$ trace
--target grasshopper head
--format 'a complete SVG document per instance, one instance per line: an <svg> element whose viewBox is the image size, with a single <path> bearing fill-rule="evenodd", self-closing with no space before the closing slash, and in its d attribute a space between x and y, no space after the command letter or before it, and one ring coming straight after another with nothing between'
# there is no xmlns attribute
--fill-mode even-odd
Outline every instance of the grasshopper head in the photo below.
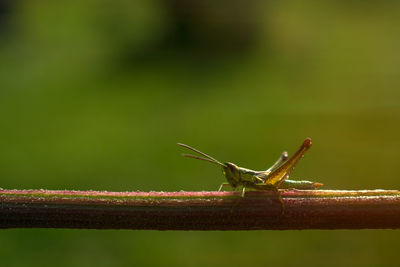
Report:
<svg viewBox="0 0 400 267"><path fill-rule="evenodd" d="M234 188L235 188L240 185L240 176L239 167L236 165L232 163L228 162L225 162L223 168L223 173L230 185Z"/></svg>
<svg viewBox="0 0 400 267"><path fill-rule="evenodd" d="M201 155L201 156L194 155L188 154L183 154L183 156L192 158L205 161L221 166L223 169L223 173L227 180L230 185L234 188L238 187L241 183L241 179L239 167L232 163L226 162L228 163L222 163L208 155L196 149L184 144L180 143L177 144L195 152Z"/></svg>

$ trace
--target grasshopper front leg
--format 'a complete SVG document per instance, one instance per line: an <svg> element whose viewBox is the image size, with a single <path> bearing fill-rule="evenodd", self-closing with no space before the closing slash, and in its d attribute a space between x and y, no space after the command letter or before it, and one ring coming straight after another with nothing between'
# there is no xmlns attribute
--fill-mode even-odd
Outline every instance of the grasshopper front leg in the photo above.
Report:
<svg viewBox="0 0 400 267"><path fill-rule="evenodd" d="M231 209L231 213L233 213L234 210L242 200L243 199L245 195L246 188L247 187L243 186L242 191L241 198L237 200L235 204L233 205Z"/></svg>
<svg viewBox="0 0 400 267"><path fill-rule="evenodd" d="M244 198L246 189L245 185L244 187L243 185L241 197Z"/></svg>
<svg viewBox="0 0 400 267"><path fill-rule="evenodd" d="M228 183L222 183L218 190L218 192L221 191L224 186L230 186L230 184Z"/></svg>

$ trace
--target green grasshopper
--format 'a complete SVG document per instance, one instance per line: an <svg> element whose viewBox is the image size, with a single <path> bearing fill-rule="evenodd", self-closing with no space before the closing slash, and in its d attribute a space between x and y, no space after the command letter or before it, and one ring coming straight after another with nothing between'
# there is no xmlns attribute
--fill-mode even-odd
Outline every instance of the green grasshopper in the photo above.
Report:
<svg viewBox="0 0 400 267"><path fill-rule="evenodd" d="M241 196L244 197L245 195L246 188L250 188L263 191L267 190L271 190L275 192L282 206L282 211L284 207L283 201L277 188L286 189L290 188L297 189L316 189L324 184L321 183L309 181L288 180L290 174L298 162L304 155L307 150L311 147L312 143L311 139L307 138L296 152L288 159L288 152L283 152L280 158L268 169L264 171L255 171L241 167L229 162L222 163L208 155L196 149L181 143L177 144L195 152L203 156L204 157L188 154L183 154L183 156L210 162L221 166L223 173L227 180L227 183L222 183L218 191L219 191L225 186L230 186L235 190L242 185L242 192Z"/></svg>

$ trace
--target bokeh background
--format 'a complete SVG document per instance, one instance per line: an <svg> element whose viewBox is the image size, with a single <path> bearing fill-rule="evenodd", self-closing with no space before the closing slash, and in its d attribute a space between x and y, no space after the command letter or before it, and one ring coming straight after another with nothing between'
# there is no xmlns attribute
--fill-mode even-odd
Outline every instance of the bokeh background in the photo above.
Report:
<svg viewBox="0 0 400 267"><path fill-rule="evenodd" d="M290 177L320 181L329 189L399 189L400 111L400 3L396 1L321 1L197 0L75 1L38 1L2 0L0 8L0 186L9 189L61 189L122 191L149 190L177 191L182 190L216 190L224 178L217 167L203 162L181 158L177 141L189 144L224 161L231 161L248 168L264 170L274 162L283 150L293 153L307 136L312 138L314 145ZM398 258L400 232L393 230L325 231L185 232L16 229L0 231L0 256L2 266L218 266L225 264L230 266L335 265L396 265Z"/></svg>

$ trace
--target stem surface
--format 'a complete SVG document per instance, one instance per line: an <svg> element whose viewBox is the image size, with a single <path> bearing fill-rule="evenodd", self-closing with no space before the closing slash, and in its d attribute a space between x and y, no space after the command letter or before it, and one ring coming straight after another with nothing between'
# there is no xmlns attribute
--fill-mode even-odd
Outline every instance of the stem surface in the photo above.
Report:
<svg viewBox="0 0 400 267"><path fill-rule="evenodd" d="M69 228L92 229L141 229L164 230L258 230L317 229L371 229L400 228L400 190L361 190L355 191L333 190L280 190L285 209L283 213L277 196L271 191L248 191L243 199L238 192L126 192L36 190L8 190L0 189L0 228Z"/></svg>

